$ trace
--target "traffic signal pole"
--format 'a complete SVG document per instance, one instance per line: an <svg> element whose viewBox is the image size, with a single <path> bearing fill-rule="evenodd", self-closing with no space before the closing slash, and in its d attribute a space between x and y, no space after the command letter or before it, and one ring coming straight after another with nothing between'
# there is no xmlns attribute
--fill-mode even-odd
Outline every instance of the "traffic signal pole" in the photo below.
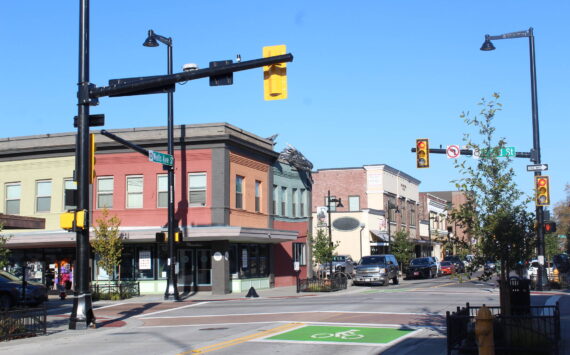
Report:
<svg viewBox="0 0 570 355"><path fill-rule="evenodd" d="M79 67L78 90L78 120L76 160L76 177L78 185L78 210L85 211L84 227L76 229L76 260L74 270L74 295L73 306L69 322L69 329L73 329L94 326L96 320L93 312L90 288L89 262L90 250L89 237L90 217L89 212L91 208L90 203L89 188L90 184L89 175L89 151L90 147L89 126L89 106L96 102L89 97L89 0L81 0L80 4L79 43Z"/></svg>

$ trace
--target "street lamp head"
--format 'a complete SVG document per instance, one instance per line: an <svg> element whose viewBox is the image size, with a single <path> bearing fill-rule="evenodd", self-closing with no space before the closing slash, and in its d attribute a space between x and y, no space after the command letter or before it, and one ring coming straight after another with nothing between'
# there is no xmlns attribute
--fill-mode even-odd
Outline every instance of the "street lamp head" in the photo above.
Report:
<svg viewBox="0 0 570 355"><path fill-rule="evenodd" d="M154 33L153 30L149 30L148 32L148 36L144 43L143 42L143 46L150 47L158 47L159 45L159 43L157 41Z"/></svg>
<svg viewBox="0 0 570 355"><path fill-rule="evenodd" d="M336 207L342 207L340 208L344 207L344 206L341 201L341 198L339 198L337 199L337 203Z"/></svg>
<svg viewBox="0 0 570 355"><path fill-rule="evenodd" d="M485 35L485 41L481 47L480 50L485 51L491 51L496 49L491 41L490 42L489 35Z"/></svg>

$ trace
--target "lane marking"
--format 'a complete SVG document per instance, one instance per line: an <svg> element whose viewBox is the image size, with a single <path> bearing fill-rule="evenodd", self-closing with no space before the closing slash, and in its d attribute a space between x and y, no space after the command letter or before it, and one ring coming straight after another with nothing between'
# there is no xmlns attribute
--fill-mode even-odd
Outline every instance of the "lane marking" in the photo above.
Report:
<svg viewBox="0 0 570 355"><path fill-rule="evenodd" d="M183 306L170 309L153 312L145 314L141 314L133 317L135 318L148 317L146 316L157 314L174 311L183 309L197 306L209 303L208 301L204 301L206 302L193 303Z"/></svg>
<svg viewBox="0 0 570 355"><path fill-rule="evenodd" d="M184 355L200 353L205 353L218 350L246 342L255 339L287 331L300 326L305 325L302 323L288 323L271 329L262 331L256 333L241 337L218 343L187 351L176 354L179 355Z"/></svg>
<svg viewBox="0 0 570 355"><path fill-rule="evenodd" d="M438 315L443 315L442 313L426 312L418 313L420 312L385 312L377 311L379 312L356 311L309 311L299 310L301 311L280 312L258 313L250 313L228 314L209 314L199 315L177 316L169 316L147 317L143 319L160 319L183 318L194 318L217 317L240 316L251 316L270 315L293 314L323 313L336 313L343 314L347 313L352 314L376 314L383 315L381 314L392 315L419 315L423 316Z"/></svg>
<svg viewBox="0 0 570 355"><path fill-rule="evenodd" d="M126 302L122 302L122 303L113 304L100 307L94 308L94 312L95 311L102 309L113 307L120 305L124 305L129 303Z"/></svg>

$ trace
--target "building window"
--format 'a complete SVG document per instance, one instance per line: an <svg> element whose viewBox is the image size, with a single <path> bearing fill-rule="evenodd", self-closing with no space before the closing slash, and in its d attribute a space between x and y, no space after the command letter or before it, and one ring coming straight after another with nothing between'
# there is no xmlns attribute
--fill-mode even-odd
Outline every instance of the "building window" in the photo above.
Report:
<svg viewBox="0 0 570 355"><path fill-rule="evenodd" d="M273 215L277 215L278 194L278 187L277 185L273 185L273 202L272 211Z"/></svg>
<svg viewBox="0 0 570 355"><path fill-rule="evenodd" d="M110 209L113 208L113 199L114 181L113 177L102 177L97 179L97 208L101 209L106 208Z"/></svg>
<svg viewBox="0 0 570 355"><path fill-rule="evenodd" d="M360 209L360 197L358 196L349 196L349 211L359 211Z"/></svg>
<svg viewBox="0 0 570 355"><path fill-rule="evenodd" d="M261 182L259 181L255 181L255 212L260 212L261 210Z"/></svg>
<svg viewBox="0 0 570 355"><path fill-rule="evenodd" d="M305 207L306 195L306 190L304 189L300 189L300 206L299 210L300 214L300 217L305 217L306 215Z"/></svg>
<svg viewBox="0 0 570 355"><path fill-rule="evenodd" d="M20 183L12 183L6 184L5 193L6 198L5 205L5 213L7 214L16 215L20 214L21 187Z"/></svg>
<svg viewBox="0 0 570 355"><path fill-rule="evenodd" d="M78 206L75 205L68 205L66 204L65 193L66 190L73 190L77 191L77 183L70 178L66 179L64 179L63 200L63 210L66 211L74 209Z"/></svg>
<svg viewBox="0 0 570 355"><path fill-rule="evenodd" d="M292 217L297 217L297 213L298 197L297 193L298 189L294 188L292 190Z"/></svg>
<svg viewBox="0 0 570 355"><path fill-rule="evenodd" d="M293 243L293 262L299 262L300 267L301 266L305 266L306 264L306 247L305 243Z"/></svg>
<svg viewBox="0 0 570 355"><path fill-rule="evenodd" d="M410 226L416 227L416 212L414 207L410 207L410 214L409 212L410 220Z"/></svg>
<svg viewBox="0 0 570 355"><path fill-rule="evenodd" d="M239 278L254 278L267 277L269 274L269 256L270 246L263 244L234 244L231 249L232 250L232 254L230 258L230 273L237 274Z"/></svg>
<svg viewBox="0 0 570 355"><path fill-rule="evenodd" d="M143 208L143 176L127 176L127 199L126 208Z"/></svg>
<svg viewBox="0 0 570 355"><path fill-rule="evenodd" d="M189 173L189 207L201 207L206 206L207 177L206 173Z"/></svg>
<svg viewBox="0 0 570 355"><path fill-rule="evenodd" d="M52 186L52 182L49 180L42 181L36 181L36 212L40 213L41 212L50 212L51 200Z"/></svg>
<svg viewBox="0 0 570 355"><path fill-rule="evenodd" d="M241 209L243 209L243 189L244 177L240 176L236 176L236 208Z"/></svg>
<svg viewBox="0 0 570 355"><path fill-rule="evenodd" d="M287 188L286 187L282 187L281 190L281 194L280 198L281 204L281 214L282 216L286 216L287 214L287 207L286 209L287 197L286 199Z"/></svg>
<svg viewBox="0 0 570 355"><path fill-rule="evenodd" d="M157 208L166 208L168 205L168 175L164 174L159 174L161 175L157 175Z"/></svg>
<svg viewBox="0 0 570 355"><path fill-rule="evenodd" d="M335 212L336 210L336 202L332 202L329 204L328 196L325 196L324 201L325 199L325 206L330 209L331 212ZM330 196L330 200L332 201L336 199L336 197L334 196Z"/></svg>

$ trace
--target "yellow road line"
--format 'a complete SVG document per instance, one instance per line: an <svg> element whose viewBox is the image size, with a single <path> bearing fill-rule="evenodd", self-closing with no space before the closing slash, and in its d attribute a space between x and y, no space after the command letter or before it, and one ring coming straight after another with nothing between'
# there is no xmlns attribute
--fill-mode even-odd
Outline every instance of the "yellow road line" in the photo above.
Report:
<svg viewBox="0 0 570 355"><path fill-rule="evenodd" d="M209 352L217 350L239 344L246 342L253 339L264 337L268 335L280 332L297 327L305 323L289 323L274 328L249 335L226 341L219 343L214 344L200 348L180 353L176 355L184 355L200 353L200 354Z"/></svg>
<svg viewBox="0 0 570 355"><path fill-rule="evenodd" d="M436 288L445 286L457 284L454 282L449 282L451 283L440 284L442 285L431 286L428 288Z"/></svg>

